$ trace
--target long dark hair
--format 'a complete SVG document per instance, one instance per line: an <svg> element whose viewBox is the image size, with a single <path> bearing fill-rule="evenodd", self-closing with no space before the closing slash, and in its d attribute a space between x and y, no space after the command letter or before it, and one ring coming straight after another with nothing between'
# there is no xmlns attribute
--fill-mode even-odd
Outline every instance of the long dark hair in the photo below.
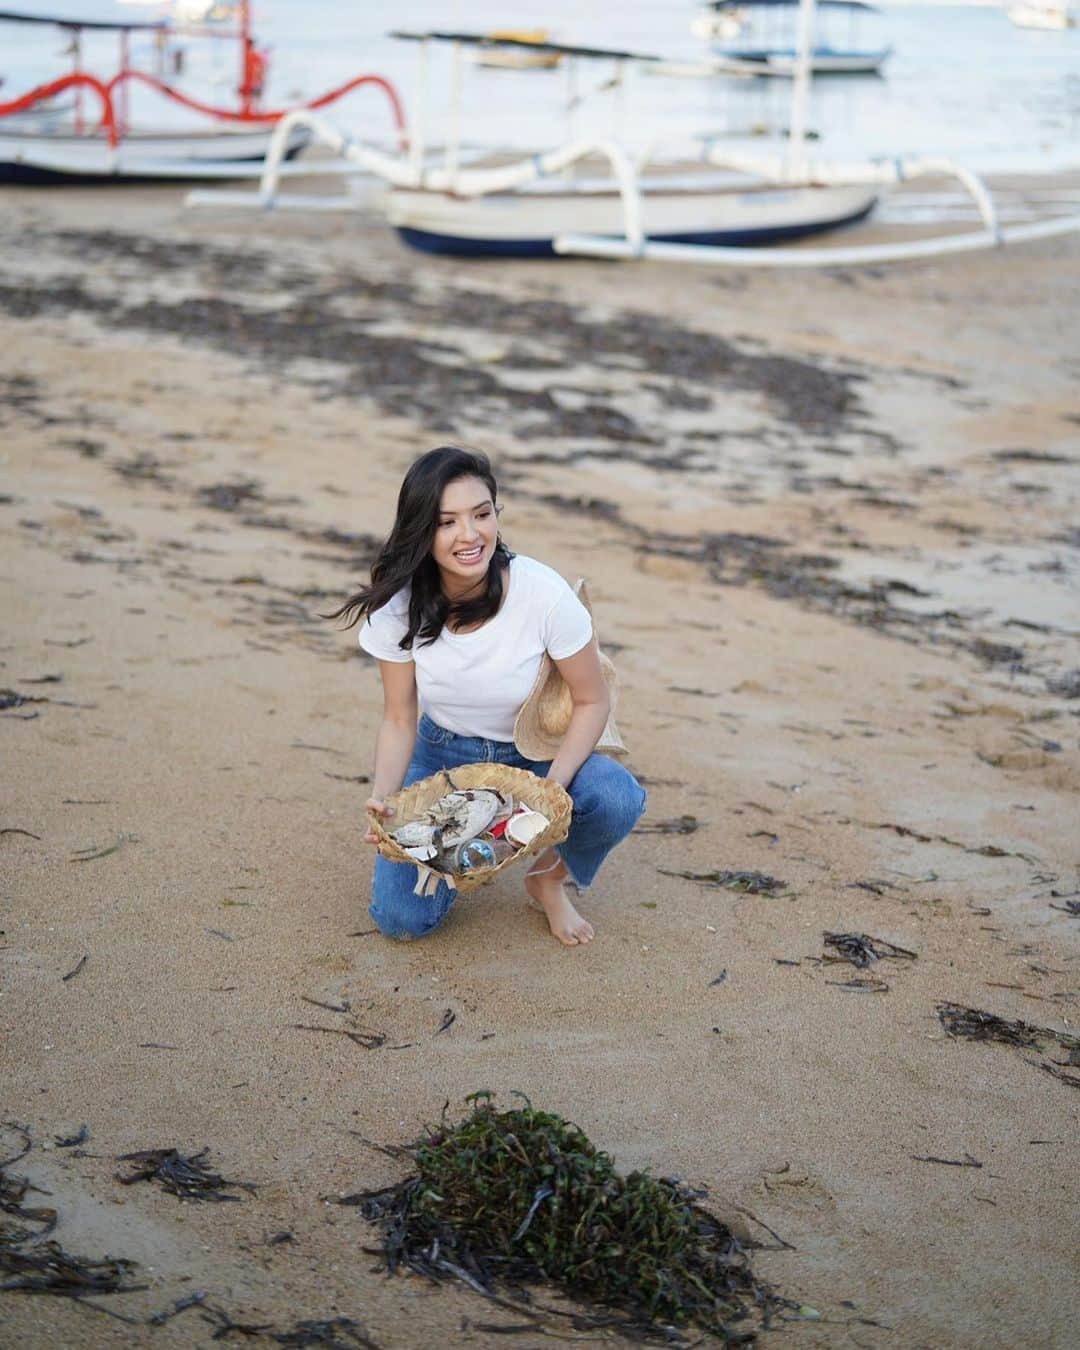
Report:
<svg viewBox="0 0 1080 1350"><path fill-rule="evenodd" d="M448 621L455 627L465 627L486 621L497 613L503 597L505 567L513 556L498 536L482 593L458 602L451 602L442 590L438 567L430 552L438 524L443 491L452 481L472 476L485 482L494 507L497 501L497 486L488 458L484 454L452 446L440 446L419 457L408 469L400 489L394 525L371 568L371 584L352 595L339 610L325 617L332 619L345 618L347 628L384 606L400 589L411 584L407 632L398 645L408 651L417 639L422 646L435 641Z"/></svg>

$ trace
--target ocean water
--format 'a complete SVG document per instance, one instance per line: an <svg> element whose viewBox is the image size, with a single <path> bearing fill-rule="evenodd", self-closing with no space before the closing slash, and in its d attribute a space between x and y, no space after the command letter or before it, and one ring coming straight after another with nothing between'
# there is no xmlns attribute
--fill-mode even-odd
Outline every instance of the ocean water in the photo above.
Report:
<svg viewBox="0 0 1080 1350"><path fill-rule="evenodd" d="M893 47L882 77L819 77L813 85L808 124L820 136L822 152L835 155L945 154L980 169L1012 164L1036 169L1080 161L1080 27L1059 33L1017 29L997 5L885 4L877 14L861 16L853 33L847 15L819 15L820 34L837 46ZM254 0L255 32L272 51L267 102L278 107L312 97L366 70L391 78L411 113L419 107L418 44L390 39L387 28L483 31L507 26L544 28L557 40L693 59L709 54L709 46L689 32L697 6L653 0L538 0L526 9L494 0L405 0L393 6L337 0ZM462 64L461 136L467 144L546 149L576 135L615 135L638 149L657 140L674 146L687 137L704 134L757 144L781 137L790 117L790 80L656 78L632 68L622 94L597 89L612 76L611 62L579 62L573 91L567 70L513 72L480 69L467 58ZM0 24L0 96L10 96L66 69L66 37L57 29ZM236 53L231 43L185 40L185 71L177 83L199 96L227 102L236 81ZM356 137L388 142L391 128L384 101L371 88L351 94L326 114ZM434 49L422 86L433 140L447 134L452 68L450 48ZM155 17L166 7L71 0L24 0L24 11L83 17ZM182 125L187 116L154 94L138 90L133 96L133 115L144 124ZM116 38L86 35L83 68L106 75L116 67ZM151 66L153 38L139 34L131 42L137 64Z"/></svg>

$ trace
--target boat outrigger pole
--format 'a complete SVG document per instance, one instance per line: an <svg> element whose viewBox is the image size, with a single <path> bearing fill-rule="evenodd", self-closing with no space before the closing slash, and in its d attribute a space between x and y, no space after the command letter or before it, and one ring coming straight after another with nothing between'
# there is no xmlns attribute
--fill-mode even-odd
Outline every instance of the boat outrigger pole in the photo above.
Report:
<svg viewBox="0 0 1080 1350"><path fill-rule="evenodd" d="M1002 229L991 193L975 172L942 157L889 158L858 164L811 162L807 149L807 118L816 22L817 0L799 0L797 44L787 153L774 159L751 154L716 150L710 143L705 150L706 161L717 167L758 174L777 185L806 186L813 184L898 184L918 176L956 176L972 196L980 215L983 229L955 236L842 248L777 248L753 249L650 240L636 233L641 209L627 210L624 238L563 234L552 242L556 254L609 258L658 260L773 268L885 262L978 250L1080 231L1080 216L1063 217Z"/></svg>
<svg viewBox="0 0 1080 1350"><path fill-rule="evenodd" d="M814 42L816 14L815 0L799 0L795 72L792 96L791 118L789 132L789 165L792 178L797 179L806 174L806 137L810 79L811 56Z"/></svg>

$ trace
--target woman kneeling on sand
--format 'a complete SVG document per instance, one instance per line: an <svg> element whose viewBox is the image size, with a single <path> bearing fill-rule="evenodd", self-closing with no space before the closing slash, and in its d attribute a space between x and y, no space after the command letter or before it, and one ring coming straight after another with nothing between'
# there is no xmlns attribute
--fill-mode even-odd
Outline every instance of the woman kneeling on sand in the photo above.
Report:
<svg viewBox="0 0 1080 1350"><path fill-rule="evenodd" d="M481 761L512 765L555 780L568 790L574 806L567 840L541 854L523 880L530 899L544 911L552 934L567 947L590 942L595 931L566 895L564 882L582 889L591 883L606 856L631 830L645 807L645 792L625 767L594 751L598 743L619 743L609 724L610 700L589 612L562 577L539 561L509 552L498 533L496 483L485 455L443 446L416 459L402 482L393 529L371 569L371 584L350 598L334 616L364 622L358 643L379 661L385 708L376 741L373 791L366 807L385 818L394 814L385 797L441 770ZM382 934L403 940L423 937L441 924L457 895L445 878L427 896L414 893L415 868L376 857L370 913ZM515 743L515 720L533 688L546 653L569 690L573 711L550 760L526 757Z"/></svg>

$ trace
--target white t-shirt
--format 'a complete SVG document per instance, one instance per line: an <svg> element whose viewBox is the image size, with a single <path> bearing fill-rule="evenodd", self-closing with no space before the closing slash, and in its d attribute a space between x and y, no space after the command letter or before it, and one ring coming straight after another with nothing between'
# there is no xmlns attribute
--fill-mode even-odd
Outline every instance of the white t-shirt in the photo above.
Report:
<svg viewBox="0 0 1080 1350"><path fill-rule="evenodd" d="M514 555L509 565L508 582L501 607L494 617L472 632L457 635L444 627L437 640L424 646L416 639L410 652L397 645L408 629L409 587L403 588L385 605L368 616L358 635L359 646L379 660L414 663L420 706L438 725L460 735L512 742L514 719L533 686L545 650L557 661L582 651L592 637L592 617L565 580L551 568L529 557Z"/></svg>

